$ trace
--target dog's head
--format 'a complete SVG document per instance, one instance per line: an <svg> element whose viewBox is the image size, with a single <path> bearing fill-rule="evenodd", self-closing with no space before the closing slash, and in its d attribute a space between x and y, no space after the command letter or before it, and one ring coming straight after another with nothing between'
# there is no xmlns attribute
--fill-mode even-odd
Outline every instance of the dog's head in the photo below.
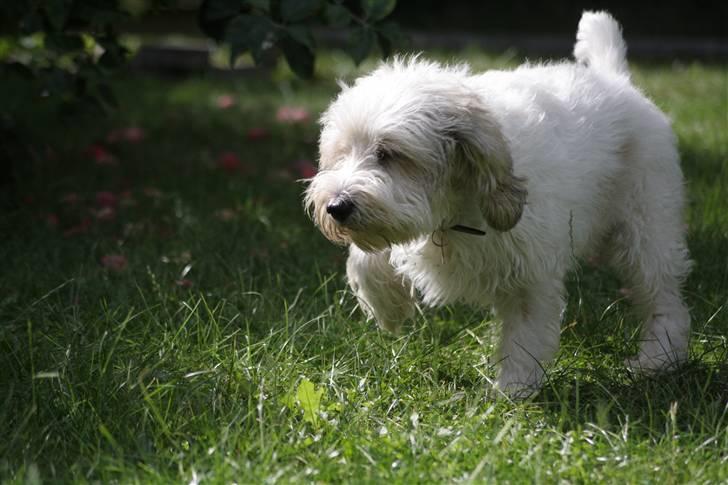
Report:
<svg viewBox="0 0 728 485"><path fill-rule="evenodd" d="M466 85L467 69L463 67L449 68L415 59L407 61L396 60L357 80L352 87L345 87L321 118L319 173L311 180L306 192L305 203L316 224L329 240L343 244L353 243L365 251L377 251L394 244L407 242L457 221L460 213L478 210L490 227L500 231L510 230L520 219L526 195L523 181L513 175L510 153L497 122L492 118L476 93Z"/></svg>

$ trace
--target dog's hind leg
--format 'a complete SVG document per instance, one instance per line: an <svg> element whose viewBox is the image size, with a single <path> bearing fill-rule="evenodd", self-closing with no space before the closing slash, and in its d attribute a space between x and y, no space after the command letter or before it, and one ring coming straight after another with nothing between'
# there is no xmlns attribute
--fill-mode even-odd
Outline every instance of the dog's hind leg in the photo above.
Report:
<svg viewBox="0 0 728 485"><path fill-rule="evenodd" d="M519 398L526 397L540 388L544 377L544 368L553 358L559 348L561 316L564 308L564 292L562 280L555 280L532 284L521 290L519 294L500 295L495 305L496 312L503 319L501 340L497 357L500 363L500 368L496 385L502 391L512 397Z"/></svg>
<svg viewBox="0 0 728 485"><path fill-rule="evenodd" d="M627 283L630 297L634 303L643 323L640 339L640 351L636 359L631 359L628 363L634 370L653 371L674 366L685 360L687 356L690 325L690 316L680 294L680 286L690 266L684 241L675 231L666 230L665 225L660 228L660 237L656 240L648 224L639 230L634 228L620 232L617 238L623 248L619 265Z"/></svg>
<svg viewBox="0 0 728 485"><path fill-rule="evenodd" d="M374 318L381 328L396 333L404 321L413 316L415 311L415 302L411 292L411 286L405 278L396 274L389 260L390 250L386 250L376 253L365 253L352 244L349 250L349 256L347 262L347 275L350 287L356 296L362 309L370 318Z"/></svg>
<svg viewBox="0 0 728 485"><path fill-rule="evenodd" d="M681 295L681 286L690 269L691 263L688 256L683 218L683 184L676 150L670 137L659 138L632 147L627 189L621 199L622 220L612 238L612 260L628 286L631 298L643 320L639 355L627 363L634 369L649 372L676 366L687 358L690 323L689 313Z"/></svg>

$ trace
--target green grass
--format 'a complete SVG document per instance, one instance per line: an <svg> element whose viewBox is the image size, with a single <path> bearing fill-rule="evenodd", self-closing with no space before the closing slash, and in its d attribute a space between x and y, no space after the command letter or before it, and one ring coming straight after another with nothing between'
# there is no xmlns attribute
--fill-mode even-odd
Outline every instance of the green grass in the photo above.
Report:
<svg viewBox="0 0 728 485"><path fill-rule="evenodd" d="M728 176L727 75L725 66L634 66L636 82L675 120L689 191L689 240L695 267L685 288L694 321L690 363L672 374L640 380L626 372L621 361L636 349L637 323L619 292L619 282L607 271L585 267L572 277L562 347L544 391L531 401L518 403L494 399L487 386L495 371L490 361L497 325L487 312L452 306L418 318L396 339L363 320L344 284L345 252L324 240L303 213L295 160L316 158L316 124L282 125L274 120L278 106L303 105L316 117L336 91L333 75L355 76L345 59L326 56L320 82L303 82L277 72L273 79L216 79L162 80L143 77L119 79L115 84L123 108L111 118L90 117L55 123L46 109L30 103L24 124L34 136L33 155L15 164L21 178L10 197L17 204L0 218L0 478L11 483L50 481L251 483L280 481L355 482L608 482L715 483L728 481ZM132 125L144 128L144 141L111 145L117 166L97 166L83 151L90 143L102 141L111 129ZM90 215L98 191L128 192L113 221L94 221L85 233L64 236L64 232ZM215 166L219 154L235 151L248 171L231 175ZM103 256L123 254L129 265L119 272L102 267ZM223 92L233 94L238 104L224 111L214 107L212 99ZM468 52L465 56L480 69L507 62ZM247 129L265 127L269 138L248 141ZM58 200L72 191L81 199L75 206ZM5 102L26 102L5 89ZM48 224L48 213L58 217L58 225Z"/></svg>

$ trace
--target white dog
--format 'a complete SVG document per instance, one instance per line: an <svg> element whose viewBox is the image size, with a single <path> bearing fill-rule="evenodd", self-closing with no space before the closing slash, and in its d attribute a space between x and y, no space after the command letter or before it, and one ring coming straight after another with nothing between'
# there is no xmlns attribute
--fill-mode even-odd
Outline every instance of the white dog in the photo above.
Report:
<svg viewBox="0 0 728 485"><path fill-rule="evenodd" d="M307 187L305 203L318 227L330 241L349 245L347 276L362 308L384 328L395 332L402 322L414 314L417 299L430 307L460 301L494 308L503 321L497 386L506 393L519 397L538 389L544 377L544 366L554 357L559 345L561 315L564 310L564 278L577 259L598 255L619 270L644 321L640 354L629 363L648 372L663 369L687 359L690 318L679 289L690 268L683 219L683 182L675 140L668 118L631 83L620 26L607 12L585 12L580 20L574 54L577 62L520 67L515 70L471 74L466 66L445 66L417 58L388 62L344 89L321 118L320 170Z"/></svg>

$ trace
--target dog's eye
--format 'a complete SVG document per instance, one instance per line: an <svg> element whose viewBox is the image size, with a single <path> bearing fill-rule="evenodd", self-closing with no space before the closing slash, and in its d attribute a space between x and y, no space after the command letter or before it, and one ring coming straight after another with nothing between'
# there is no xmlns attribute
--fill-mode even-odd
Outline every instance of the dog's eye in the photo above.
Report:
<svg viewBox="0 0 728 485"><path fill-rule="evenodd" d="M375 156L378 162L385 162L389 157L389 153L382 147L378 147L375 152Z"/></svg>

